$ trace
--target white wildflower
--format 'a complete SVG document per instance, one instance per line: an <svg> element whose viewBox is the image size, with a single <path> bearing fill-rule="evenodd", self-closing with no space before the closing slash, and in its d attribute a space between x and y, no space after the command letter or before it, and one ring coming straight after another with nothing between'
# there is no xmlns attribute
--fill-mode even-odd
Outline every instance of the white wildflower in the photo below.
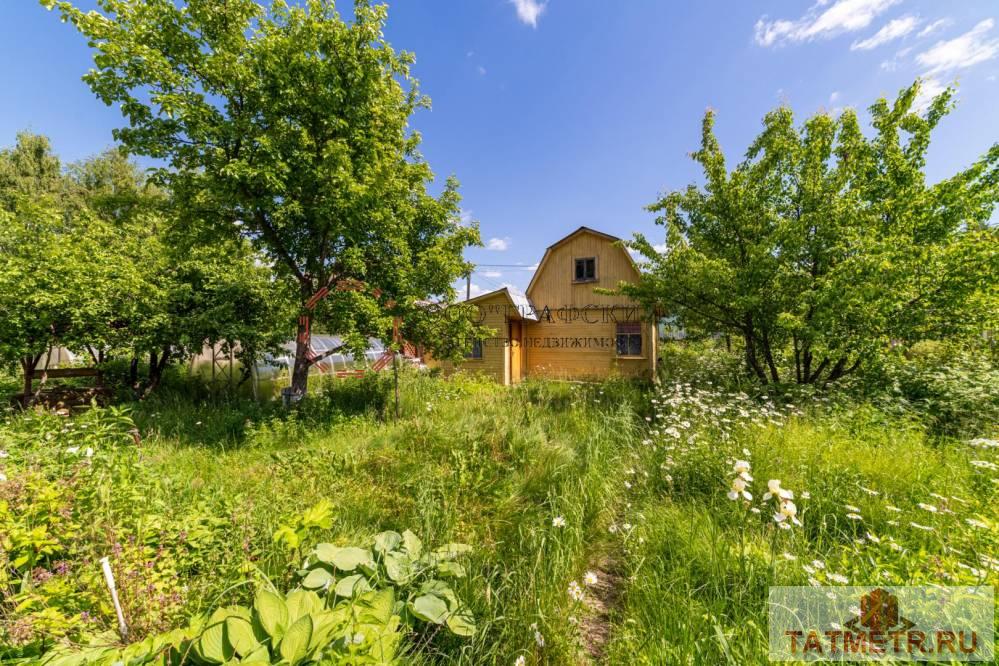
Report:
<svg viewBox="0 0 999 666"><path fill-rule="evenodd" d="M774 497L784 500L794 499L794 495L792 491L782 488L780 480L776 479L772 479L768 481L768 492L763 495L763 499L766 501Z"/></svg>
<svg viewBox="0 0 999 666"><path fill-rule="evenodd" d="M568 595L573 601L580 602L584 599L584 592L582 588L577 581L571 581L568 588Z"/></svg>
<svg viewBox="0 0 999 666"><path fill-rule="evenodd" d="M738 476L732 480L730 491L727 493L727 497L732 500L737 500L741 497L748 501L752 501L752 494L746 490L747 485L745 478Z"/></svg>
<svg viewBox="0 0 999 666"><path fill-rule="evenodd" d="M595 586L598 582L598 578L597 574L591 571L588 571L584 574L583 579L584 585L589 586Z"/></svg>
<svg viewBox="0 0 999 666"><path fill-rule="evenodd" d="M833 582L845 585L849 583L848 578L840 574L833 573L826 575L828 579Z"/></svg>
<svg viewBox="0 0 999 666"><path fill-rule="evenodd" d="M560 515L556 516L552 519L552 526L558 528L562 528L566 526L566 521L564 517Z"/></svg>
<svg viewBox="0 0 999 666"><path fill-rule="evenodd" d="M920 502L916 505L920 508L931 513L935 513L939 510L936 506Z"/></svg>
<svg viewBox="0 0 999 666"><path fill-rule="evenodd" d="M774 515L774 521L783 529L790 529L790 522L800 527L801 524L797 517L797 509L794 503L789 500L782 500L778 510Z"/></svg>

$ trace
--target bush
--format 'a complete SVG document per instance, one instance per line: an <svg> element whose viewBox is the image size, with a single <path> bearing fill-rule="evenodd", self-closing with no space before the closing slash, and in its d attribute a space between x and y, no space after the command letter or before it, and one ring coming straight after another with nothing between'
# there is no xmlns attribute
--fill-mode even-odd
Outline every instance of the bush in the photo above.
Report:
<svg viewBox="0 0 999 666"><path fill-rule="evenodd" d="M999 419L999 368L984 351L958 349L938 343L919 343L905 353L895 352L887 355L866 374L864 387L869 396L887 411L904 411L917 412L933 434L960 437L974 437L991 434Z"/></svg>
<svg viewBox="0 0 999 666"><path fill-rule="evenodd" d="M728 351L720 341L712 340L703 341L678 341L661 343L658 370L659 376L663 381L689 383L695 386L705 386L712 385L730 389L742 389L754 385L754 380L746 373L743 360L738 351Z"/></svg>

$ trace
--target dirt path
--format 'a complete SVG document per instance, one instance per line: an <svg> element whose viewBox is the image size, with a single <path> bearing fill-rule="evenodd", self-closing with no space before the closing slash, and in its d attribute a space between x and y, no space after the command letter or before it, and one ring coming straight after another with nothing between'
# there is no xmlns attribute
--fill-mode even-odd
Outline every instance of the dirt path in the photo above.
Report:
<svg viewBox="0 0 999 666"><path fill-rule="evenodd" d="M586 656L591 664L600 664L604 662L606 648L609 641L612 626L611 615L620 602L625 580L615 572L616 568L610 558L605 555L593 563L590 570L598 576L597 584L587 587L587 595L585 603L586 613L581 620L581 633Z"/></svg>

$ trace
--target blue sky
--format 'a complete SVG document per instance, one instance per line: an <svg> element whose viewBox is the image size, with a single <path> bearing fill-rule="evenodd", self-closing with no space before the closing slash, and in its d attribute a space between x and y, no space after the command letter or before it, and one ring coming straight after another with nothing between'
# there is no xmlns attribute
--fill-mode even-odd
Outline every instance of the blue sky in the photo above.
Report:
<svg viewBox="0 0 999 666"><path fill-rule="evenodd" d="M959 106L938 131L927 168L931 179L941 178L970 163L999 138L999 4L992 0L941 2L933 0L711 1L621 0L398 0L391 4L387 35L394 46L417 54L416 74L434 106L413 119L424 138L423 151L440 178L453 173L461 180L466 214L479 221L488 249L473 249L468 256L482 265L472 279L477 293L507 284L525 288L532 271L484 264L533 266L547 246L581 224L624 237L640 230L658 241L662 234L644 208L662 192L699 180L699 173L687 155L698 146L701 117L708 106L717 110L717 135L734 162L759 130L762 114L786 100L799 116L851 106L863 110L880 95L892 96L918 76L927 76L932 88L959 81ZM47 134L65 161L83 158L112 145L111 130L122 122L116 109L102 105L79 79L92 61L82 37L31 0L0 2L0 91L0 145L11 144L20 128Z"/></svg>

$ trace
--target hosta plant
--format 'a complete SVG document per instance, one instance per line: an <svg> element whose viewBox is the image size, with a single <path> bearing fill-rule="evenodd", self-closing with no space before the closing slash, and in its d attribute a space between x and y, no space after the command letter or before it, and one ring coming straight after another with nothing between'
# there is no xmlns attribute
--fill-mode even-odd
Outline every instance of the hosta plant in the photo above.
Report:
<svg viewBox="0 0 999 666"><path fill-rule="evenodd" d="M110 666L114 664L160 664L173 666L229 664L281 664L285 666L355 664L390 664L395 662L400 640L400 618L394 611L396 600L392 588L360 594L348 603L340 603L330 607L314 592L301 589L282 595L266 589L258 589L252 607L230 606L217 609L209 616L197 617L187 628L152 637L124 648L107 647L107 640L78 651L56 654L44 663L48 666Z"/></svg>
<svg viewBox="0 0 999 666"><path fill-rule="evenodd" d="M475 631L474 619L446 580L465 577L465 568L459 560L472 549L468 545L451 543L432 551L425 551L419 538L408 530L400 534L391 530L376 535L368 548L339 547L326 543L319 544L306 558L299 573L299 584L303 589L316 591L330 599L351 599L375 589L395 589L397 597L395 610L408 625L416 626L418 621L445 626L453 633L462 636L471 636Z"/></svg>

